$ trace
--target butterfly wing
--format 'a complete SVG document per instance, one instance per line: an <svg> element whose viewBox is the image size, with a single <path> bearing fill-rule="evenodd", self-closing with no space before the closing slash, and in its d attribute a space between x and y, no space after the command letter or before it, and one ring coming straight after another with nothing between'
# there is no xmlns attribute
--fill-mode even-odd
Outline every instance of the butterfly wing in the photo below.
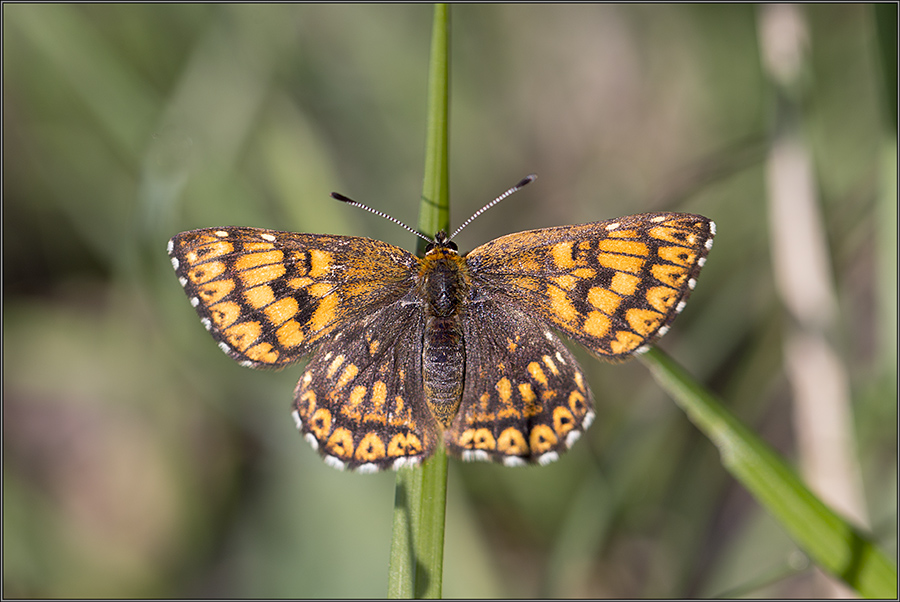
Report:
<svg viewBox="0 0 900 602"><path fill-rule="evenodd" d="M480 296L467 305L464 332L466 344L466 366L465 385L460 410L444 437L449 453L467 460L495 460L511 466L533 461L543 464L554 460L577 440L593 419L593 401L582 372L574 357L550 329L521 309Z"/></svg>
<svg viewBox="0 0 900 602"><path fill-rule="evenodd" d="M169 254L180 281L204 325L225 352L243 365L256 368L281 367L310 353L321 340L362 316L390 304L407 293L412 285L417 261L409 252L386 243L363 238L293 233L242 227L203 229L180 233L169 242Z"/></svg>
<svg viewBox="0 0 900 602"><path fill-rule="evenodd" d="M298 427L332 467L356 469L365 472L416 464L432 454L438 439L437 423L424 402L421 364L424 322L423 306L411 295L360 318L347 326L323 344L308 364L295 390L294 415Z"/></svg>
<svg viewBox="0 0 900 602"><path fill-rule="evenodd" d="M534 313L599 356L611 360L624 359L641 350L665 333L674 317L682 310L712 245L716 225L704 216L673 213L651 213L580 225L527 231L498 238L475 249L466 257L475 285L492 297L505 300Z"/></svg>

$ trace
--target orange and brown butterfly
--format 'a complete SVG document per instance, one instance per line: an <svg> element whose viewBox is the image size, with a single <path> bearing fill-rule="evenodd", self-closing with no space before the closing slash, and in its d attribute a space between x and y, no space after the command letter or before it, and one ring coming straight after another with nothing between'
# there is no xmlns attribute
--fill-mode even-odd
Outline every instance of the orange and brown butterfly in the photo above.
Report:
<svg viewBox="0 0 900 602"><path fill-rule="evenodd" d="M279 368L311 355L294 393L293 416L299 430L332 467L366 472L417 465L443 443L449 454L466 460L492 460L511 466L554 461L577 440L594 419L592 396L579 365L554 331L563 333L603 359L617 361L640 353L666 332L685 304L714 241L715 223L700 215L659 212L578 225L539 229L502 236L462 256L449 236L439 231L420 258L394 245L367 238L296 233L244 227L207 228L180 233L169 242L168 251L179 280L203 324L224 351L242 365L254 368ZM531 175L484 208L490 206L535 178Z"/></svg>

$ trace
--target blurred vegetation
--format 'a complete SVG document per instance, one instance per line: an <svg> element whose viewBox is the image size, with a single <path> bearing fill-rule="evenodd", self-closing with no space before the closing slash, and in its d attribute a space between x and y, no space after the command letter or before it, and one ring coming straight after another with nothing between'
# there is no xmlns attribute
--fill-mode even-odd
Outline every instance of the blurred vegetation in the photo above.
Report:
<svg viewBox="0 0 900 602"><path fill-rule="evenodd" d="M164 244L176 232L203 226L238 225L368 236L412 248L413 239L394 225L328 199L334 189L414 224L421 187L430 7L395 5L6 5L4 9L3 368L4 596L9 597L381 597L386 591L394 476L344 474L327 467L296 432L288 414L297 368L271 374L243 369L220 352L198 322L170 268ZM588 221L665 208L700 213L716 219L719 235L695 294L661 345L789 458L794 449L790 393L781 359L786 317L774 289L768 235L763 162L776 102L760 67L757 6L567 6L461 5L453 8L451 96L451 223L459 221L529 172L541 179L474 222L457 240L462 250L516 230ZM724 473L714 449L663 394L638 362L604 365L578 350L596 398L599 416L585 438L554 466L519 469L451 462L444 578L445 596L710 597L780 576L750 595L814 597L816 581L783 531ZM896 144L895 118L886 111L875 12L866 5L805 5L809 41L804 133L811 150L840 305L836 339L848 372L867 510L873 531L894 558L897 516L896 205L877 200L896 173L884 153Z"/></svg>

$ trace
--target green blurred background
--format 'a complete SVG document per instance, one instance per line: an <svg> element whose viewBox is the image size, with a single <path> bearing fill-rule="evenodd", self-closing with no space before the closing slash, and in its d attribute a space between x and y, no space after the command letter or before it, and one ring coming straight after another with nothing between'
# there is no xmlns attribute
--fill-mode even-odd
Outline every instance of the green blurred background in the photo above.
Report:
<svg viewBox="0 0 900 602"><path fill-rule="evenodd" d="M343 474L326 466L296 431L288 412L299 366L276 373L245 370L222 354L200 324L172 272L164 245L178 231L225 224L372 237L414 249L412 237L387 221L330 200L334 189L415 225L423 171L425 99L432 7L397 5L3 5L3 413L3 592L6 597L383 597L386 591L394 474ZM887 553L896 558L897 470L896 337L895 122L888 116L880 48L872 5L808 5L798 11L807 44L796 86L777 91L761 61L760 6L461 5L452 7L451 190L453 225L529 172L539 180L476 221L456 240L463 251L508 232L663 209L703 213L718 222L717 241L691 301L661 345L789 458L795 458L797 433L781 348L792 323L776 290L766 197L766 155L789 104L811 159L838 311L828 331L847 376L866 523ZM550 467L515 469L450 461L444 596L579 597L716 596L747 588L751 596L816 596L829 592L782 531L720 467L716 450L658 388L640 362L605 365L578 350L599 407L597 421L572 451Z"/></svg>

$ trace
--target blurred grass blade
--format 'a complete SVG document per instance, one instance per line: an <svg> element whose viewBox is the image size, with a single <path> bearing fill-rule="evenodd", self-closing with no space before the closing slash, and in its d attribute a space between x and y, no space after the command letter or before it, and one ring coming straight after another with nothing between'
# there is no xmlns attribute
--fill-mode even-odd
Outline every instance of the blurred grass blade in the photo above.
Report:
<svg viewBox="0 0 900 602"><path fill-rule="evenodd" d="M650 369L657 382L671 395L692 421L718 448L724 466L786 530L795 542L823 569L841 579L865 597L897 598L897 573L895 568L873 543L819 500L800 480L796 474L774 450L740 422L721 402L697 383L669 357L657 348L653 348L640 358Z"/></svg>
<svg viewBox="0 0 900 602"><path fill-rule="evenodd" d="M443 446L439 445L437 452L418 469L402 469L397 475L390 561L388 596L392 598L441 598L446 497L447 459ZM429 73L426 154L423 191L420 203L419 231L430 236L441 230L449 230L448 123L449 79L449 7L438 3L434 9L433 32ZM418 252L424 252L424 241L419 239Z"/></svg>

